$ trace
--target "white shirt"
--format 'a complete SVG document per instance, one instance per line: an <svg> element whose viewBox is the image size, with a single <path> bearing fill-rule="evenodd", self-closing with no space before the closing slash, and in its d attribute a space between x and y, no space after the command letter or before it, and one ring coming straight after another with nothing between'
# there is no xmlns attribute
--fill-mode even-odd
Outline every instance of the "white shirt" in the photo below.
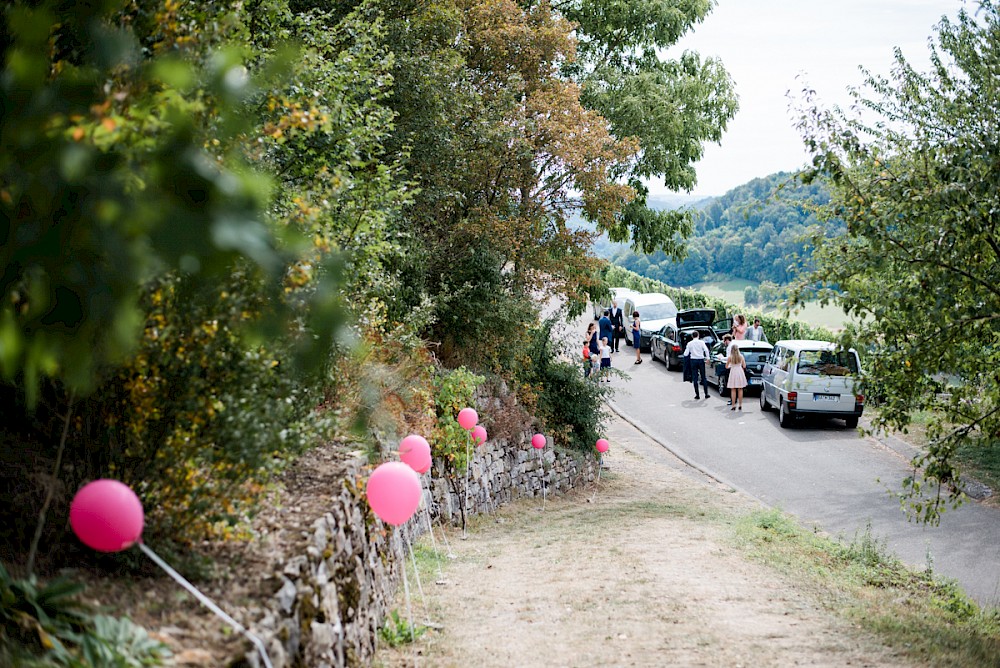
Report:
<svg viewBox="0 0 1000 668"><path fill-rule="evenodd" d="M750 328L748 332L748 338L754 341L758 341L758 342L762 340L766 341L766 336L764 335L763 328L754 326Z"/></svg>
<svg viewBox="0 0 1000 668"><path fill-rule="evenodd" d="M600 354L602 359L610 359L612 350L610 345L605 345L601 344L600 347Z"/></svg>
<svg viewBox="0 0 1000 668"><path fill-rule="evenodd" d="M689 340L685 350L684 355L689 356L691 360L704 360L709 358L709 351L705 343L700 338Z"/></svg>

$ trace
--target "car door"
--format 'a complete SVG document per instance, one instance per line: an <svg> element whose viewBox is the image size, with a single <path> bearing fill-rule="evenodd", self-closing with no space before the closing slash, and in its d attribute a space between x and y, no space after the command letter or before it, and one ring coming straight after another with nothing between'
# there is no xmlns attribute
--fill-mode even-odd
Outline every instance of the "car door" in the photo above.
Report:
<svg viewBox="0 0 1000 668"><path fill-rule="evenodd" d="M777 367L778 361L783 353L783 348L779 346L775 346L772 350L764 366L761 374L762 380L762 392L767 400L774 406L777 402L777 398L774 387L774 378Z"/></svg>

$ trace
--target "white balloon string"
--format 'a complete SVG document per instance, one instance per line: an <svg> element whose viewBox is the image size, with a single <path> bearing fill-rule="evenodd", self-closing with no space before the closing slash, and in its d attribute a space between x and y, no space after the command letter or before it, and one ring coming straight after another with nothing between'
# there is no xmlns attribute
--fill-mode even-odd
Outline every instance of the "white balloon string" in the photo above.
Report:
<svg viewBox="0 0 1000 668"><path fill-rule="evenodd" d="M411 641L413 645L413 652L414 668L418 665L415 630L413 624L413 620L411 607L406 565L405 558L401 565L401 569L403 573L404 585L405 601L407 612L407 617L410 629Z"/></svg>
<svg viewBox="0 0 1000 668"><path fill-rule="evenodd" d="M232 627L247 638L257 649L266 668L273 668L263 643L259 638L230 616L211 600L164 561L143 543L137 543L140 550L206 607L225 621Z"/></svg>
<svg viewBox="0 0 1000 668"><path fill-rule="evenodd" d="M544 511L545 507L546 497L546 479L544 465L544 460L542 454L542 449L538 450L541 469L541 477L543 492L543 505L542 510Z"/></svg>
<svg viewBox="0 0 1000 668"><path fill-rule="evenodd" d="M423 589L414 550L413 542L408 537L406 541L413 565L421 602L422 602L426 608L426 600Z"/></svg>
<svg viewBox="0 0 1000 668"><path fill-rule="evenodd" d="M603 469L603 453L599 453L598 471L594 493L592 497L591 502L595 501L600 482L602 467Z"/></svg>
<svg viewBox="0 0 1000 668"><path fill-rule="evenodd" d="M439 581L443 581L443 573L441 567L440 551L439 551L434 531L429 508L425 505L423 507L423 516L426 520L428 533L429 533L432 544L433 551L435 555L435 562L437 569Z"/></svg>
<svg viewBox="0 0 1000 668"><path fill-rule="evenodd" d="M466 461L465 484L465 497L463 517L463 539L467 539L467 521L470 510L469 505L469 482L471 458L470 455L470 445L471 435L469 431L465 429L466 437Z"/></svg>

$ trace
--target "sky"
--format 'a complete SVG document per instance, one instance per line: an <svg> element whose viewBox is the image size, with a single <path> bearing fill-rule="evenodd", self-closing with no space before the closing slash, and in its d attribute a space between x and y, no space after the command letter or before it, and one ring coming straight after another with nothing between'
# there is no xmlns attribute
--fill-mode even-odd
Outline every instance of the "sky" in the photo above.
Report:
<svg viewBox="0 0 1000 668"><path fill-rule="evenodd" d="M719 57L734 80L741 107L719 144L707 143L703 159L696 166L699 181L692 194L713 197L758 177L799 168L809 160L789 109L789 90L799 97L805 81L815 91L824 107L851 104L847 89L864 83L859 64L877 74L889 75L895 46L900 47L908 61L922 71L928 69L928 41L943 14L953 19L963 6L973 12L976 6L959 0L720 0L706 20L678 42L677 48L695 50L703 57ZM667 194L661 183L651 182L651 196Z"/></svg>

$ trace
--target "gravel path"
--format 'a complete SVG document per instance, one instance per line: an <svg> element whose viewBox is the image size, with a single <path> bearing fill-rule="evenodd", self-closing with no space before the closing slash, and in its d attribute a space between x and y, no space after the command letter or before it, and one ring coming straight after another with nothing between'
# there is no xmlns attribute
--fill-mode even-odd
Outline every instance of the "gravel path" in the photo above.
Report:
<svg viewBox="0 0 1000 668"><path fill-rule="evenodd" d="M411 577L414 620L435 625L415 646L382 650L375 664L381 666L744 666L900 666L913 665L823 608L812 596L766 566L748 560L732 544L725 518L754 510L754 502L701 477L626 423L615 419L607 435L613 446L605 459L607 468L599 489L581 490L563 498L549 499L543 512L541 500L527 500L503 509L496 518L480 518L464 541L459 531L448 534L454 558L445 562L442 583L425 582L423 602Z"/></svg>

